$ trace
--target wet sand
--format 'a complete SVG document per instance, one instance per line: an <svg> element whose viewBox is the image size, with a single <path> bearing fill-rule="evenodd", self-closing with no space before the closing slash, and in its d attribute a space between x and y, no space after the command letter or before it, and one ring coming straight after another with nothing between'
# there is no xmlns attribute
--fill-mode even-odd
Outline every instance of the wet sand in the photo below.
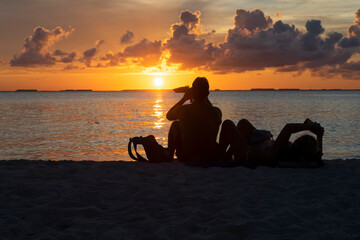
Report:
<svg viewBox="0 0 360 240"><path fill-rule="evenodd" d="M123 162L21 161L0 161L0 239L308 239L360 239L360 160L338 160L326 161L326 166L316 169L298 169L259 167L255 170L242 167L232 168L195 168L173 163L151 164L132 162Z"/></svg>

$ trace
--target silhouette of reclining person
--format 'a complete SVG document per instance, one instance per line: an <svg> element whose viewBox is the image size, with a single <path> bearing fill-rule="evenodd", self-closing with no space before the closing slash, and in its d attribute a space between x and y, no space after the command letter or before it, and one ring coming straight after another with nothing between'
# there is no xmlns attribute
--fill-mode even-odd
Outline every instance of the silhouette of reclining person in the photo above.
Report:
<svg viewBox="0 0 360 240"><path fill-rule="evenodd" d="M233 122L229 120L225 120L222 126L222 135L220 141L225 144L226 148L230 145L227 155L232 155L235 161L245 166L260 165L276 166L277 165L284 164L284 166L295 167L315 167L323 165L321 158L322 154L322 140L324 132L324 128L319 124L308 119L306 119L304 123L287 123L275 140L269 137L265 137L263 141L253 143L254 136L258 131L247 119L241 119L236 127ZM316 140L313 136L307 134L297 138L292 144L289 140L292 134L303 131L308 130L317 136Z"/></svg>
<svg viewBox="0 0 360 240"><path fill-rule="evenodd" d="M197 77L194 81L191 88L187 90L181 100L174 105L168 112L166 116L168 120L173 121L169 131L168 142L168 150L172 158L175 152L178 160L182 162L197 163L216 161L222 156L225 151L222 150L216 140L221 123L222 113L220 109L212 105L208 98L209 92L209 85L208 80L204 77ZM191 104L184 104L190 99Z"/></svg>

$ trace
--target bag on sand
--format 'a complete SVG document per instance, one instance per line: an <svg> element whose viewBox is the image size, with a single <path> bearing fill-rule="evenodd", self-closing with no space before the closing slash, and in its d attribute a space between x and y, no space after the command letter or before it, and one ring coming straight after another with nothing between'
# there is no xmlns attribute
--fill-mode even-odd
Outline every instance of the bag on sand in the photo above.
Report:
<svg viewBox="0 0 360 240"><path fill-rule="evenodd" d="M148 162L156 163L163 162L170 162L171 160L170 156L167 156L170 154L167 154L166 149L159 144L157 142L154 136L150 135L146 137L136 137L130 138L128 145L128 153L131 158L137 161ZM137 145L139 145L140 143L143 147L145 151L147 158L147 159L140 155L137 151ZM136 156L136 158L132 152L132 146L133 144Z"/></svg>

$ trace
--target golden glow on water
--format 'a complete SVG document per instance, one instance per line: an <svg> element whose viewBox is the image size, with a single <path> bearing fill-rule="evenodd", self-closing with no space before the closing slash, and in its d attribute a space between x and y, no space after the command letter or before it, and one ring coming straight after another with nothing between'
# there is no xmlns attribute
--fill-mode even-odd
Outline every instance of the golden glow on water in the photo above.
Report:
<svg viewBox="0 0 360 240"><path fill-rule="evenodd" d="M163 101L162 92L158 92L156 96L155 102L153 106L153 112L154 110L153 116L155 117L154 126L153 128L157 129L161 129L164 126L165 122L164 124L165 119L163 105Z"/></svg>

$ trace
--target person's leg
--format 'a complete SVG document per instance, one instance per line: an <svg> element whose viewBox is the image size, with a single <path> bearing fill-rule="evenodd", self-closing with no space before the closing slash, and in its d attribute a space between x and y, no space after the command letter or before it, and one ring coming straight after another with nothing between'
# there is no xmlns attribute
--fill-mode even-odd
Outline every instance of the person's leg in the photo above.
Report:
<svg viewBox="0 0 360 240"><path fill-rule="evenodd" d="M303 124L299 123L287 123L280 132L273 145L268 154L270 159L275 162L282 154L288 150L291 144L291 142L289 141L292 134L303 130Z"/></svg>
<svg viewBox="0 0 360 240"><path fill-rule="evenodd" d="M225 120L223 123L221 128L219 144L221 152L225 153L228 147L230 146L229 152L230 150L232 154L234 154L235 159L241 161L239 162L246 161L246 157L247 147L246 141L243 136L239 133L237 128L234 123L230 120Z"/></svg>
<svg viewBox="0 0 360 240"><path fill-rule="evenodd" d="M175 151L176 149L177 153L180 151L181 151L181 139L180 122L178 121L174 121L171 125L168 136L168 151L172 159L173 159Z"/></svg>
<svg viewBox="0 0 360 240"><path fill-rule="evenodd" d="M238 122L237 127L237 128L240 134L242 134L247 142L249 141L250 136L252 133L252 131L256 129L247 119L242 119Z"/></svg>

